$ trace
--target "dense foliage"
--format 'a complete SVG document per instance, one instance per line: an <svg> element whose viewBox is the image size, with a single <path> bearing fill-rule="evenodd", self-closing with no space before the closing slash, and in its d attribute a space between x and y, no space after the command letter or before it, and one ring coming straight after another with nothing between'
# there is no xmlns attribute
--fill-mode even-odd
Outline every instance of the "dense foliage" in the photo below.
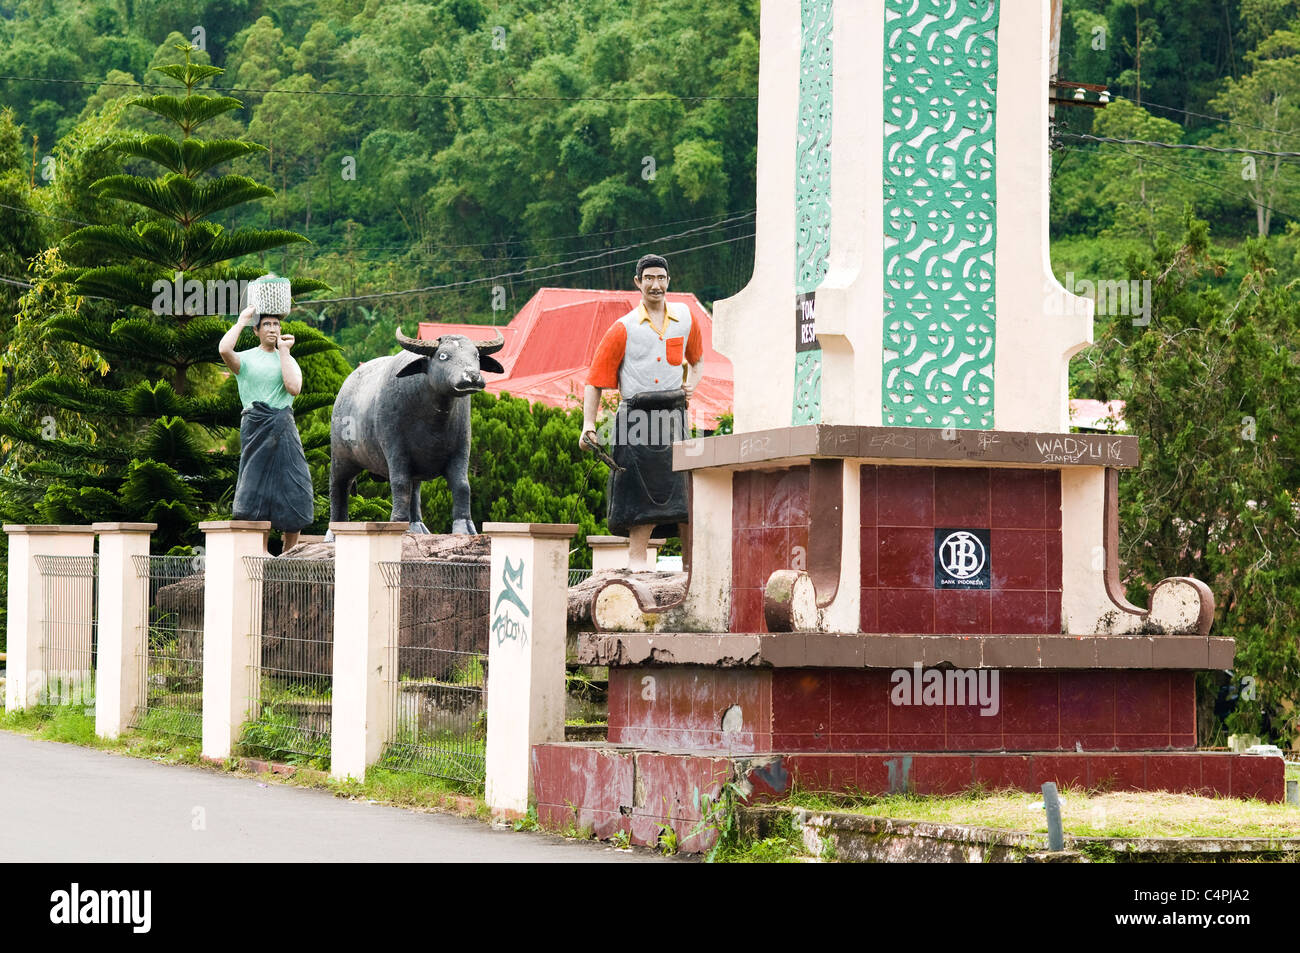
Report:
<svg viewBox="0 0 1300 953"><path fill-rule="evenodd" d="M160 440L163 412L200 428L212 468L189 488L210 505L232 448L206 426L231 399L214 357L190 365L147 351L126 356L104 345L121 315L66 282L67 268L96 266L68 235L89 225L148 231L158 218L97 194L91 184L114 175L158 175L117 143L167 132L167 120L124 105L176 58L175 42L196 42L195 61L226 69L214 83L241 104L207 122L208 137L245 144L222 171L272 185L275 194L215 211L206 220L223 228L292 231L306 237L229 260L229 268L278 272L331 287L296 313L343 349L318 353L307 386L327 396L355 363L392 350L392 325L420 320L504 321L541 286L629 287L629 261L656 249L673 259L674 286L710 301L736 292L752 273L759 0L369 0L361 7L338 0L12 0L0 4L0 76L0 141L0 276L36 285L0 284L0 336L16 389L0 400L7 434L29 436L54 416L59 443L5 440L4 477L49 471L39 492L0 494L6 513L81 520L96 499L96 481L55 480L74 446L91 462L124 450L184 474L185 442ZM1127 426L1142 438L1143 466L1121 480L1125 575L1137 602L1160 577L1188 573L1206 579L1218 595L1217 631L1238 639L1237 691L1250 679L1229 725L1287 740L1298 736L1296 543L1296 282L1300 277L1300 165L1291 157L1181 150L1076 137L1300 152L1300 0L1065 0L1058 76L1108 86L1113 100L1103 109L1057 107L1052 145L1052 265L1059 278L1152 281L1151 323L1135 326L1128 315L1097 315L1096 344L1071 364L1073 396L1125 400ZM575 415L484 396L474 398L473 518L570 520L593 532L603 511L604 467L574 453ZM209 418L159 404L156 415L104 417L104 396L166 381L176 401L212 401ZM299 416L318 493L325 489L325 404ZM386 486L363 478L352 514L361 519L387 516ZM424 486L429 525L444 529L450 502L442 482ZM128 267L143 281L162 260L134 254Z"/></svg>

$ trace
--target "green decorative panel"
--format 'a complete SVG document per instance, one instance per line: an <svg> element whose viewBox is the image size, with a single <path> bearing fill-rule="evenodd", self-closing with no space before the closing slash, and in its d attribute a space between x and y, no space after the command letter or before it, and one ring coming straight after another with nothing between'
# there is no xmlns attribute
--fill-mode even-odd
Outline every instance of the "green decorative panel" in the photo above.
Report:
<svg viewBox="0 0 1300 953"><path fill-rule="evenodd" d="M832 40L833 0L801 0L801 36L798 115L796 138L796 275L796 328L799 324L800 296L812 296L827 272L830 237L831 211ZM821 422L821 349L815 344L801 346L796 338L795 390L792 425Z"/></svg>
<svg viewBox="0 0 1300 953"><path fill-rule="evenodd" d="M995 145L998 0L885 0L884 147L884 308L883 420L892 425L989 429L994 426L995 285L994 255L996 235Z"/></svg>

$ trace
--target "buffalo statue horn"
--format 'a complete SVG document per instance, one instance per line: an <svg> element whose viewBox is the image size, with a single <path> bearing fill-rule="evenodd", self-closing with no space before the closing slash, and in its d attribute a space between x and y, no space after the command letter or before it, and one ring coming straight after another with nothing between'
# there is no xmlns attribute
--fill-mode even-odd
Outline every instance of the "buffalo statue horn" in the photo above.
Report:
<svg viewBox="0 0 1300 953"><path fill-rule="evenodd" d="M414 339L404 335L399 325L396 329L396 339L401 347L411 352L423 355L431 355L435 354L441 342L441 337L431 340ZM476 341L475 345L481 355L493 354L504 347L505 340L503 335L499 330L495 339L488 341Z"/></svg>

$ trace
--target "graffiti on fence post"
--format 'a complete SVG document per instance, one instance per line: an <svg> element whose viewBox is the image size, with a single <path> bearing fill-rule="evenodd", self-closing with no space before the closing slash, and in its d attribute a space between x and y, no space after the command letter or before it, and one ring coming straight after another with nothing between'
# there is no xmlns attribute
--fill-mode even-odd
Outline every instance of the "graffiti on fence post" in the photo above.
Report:
<svg viewBox="0 0 1300 953"><path fill-rule="evenodd" d="M511 559L506 557L501 580L504 587L496 599L493 609L493 619L491 630L497 637L497 644L501 645L508 639L517 639L521 648L527 644L529 610L521 595L524 582L525 562L521 557L517 565L512 565ZM514 617L521 613L521 618ZM512 607L518 610L517 614Z"/></svg>

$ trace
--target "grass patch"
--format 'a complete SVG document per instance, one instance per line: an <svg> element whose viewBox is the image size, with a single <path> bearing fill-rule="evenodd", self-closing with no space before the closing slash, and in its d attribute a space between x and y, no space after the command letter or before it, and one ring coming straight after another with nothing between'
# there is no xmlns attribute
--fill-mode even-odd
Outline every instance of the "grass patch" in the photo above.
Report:
<svg viewBox="0 0 1300 953"><path fill-rule="evenodd" d="M101 739L94 732L94 716L77 707L36 706L28 709L5 713L0 719L0 729L11 730L37 739L71 744L173 764L201 764L199 740L178 738L166 732L136 730L125 732L116 739Z"/></svg>
<svg viewBox="0 0 1300 953"><path fill-rule="evenodd" d="M1156 792L1091 792L1067 788L1061 795L1062 826L1067 834L1097 837L1300 837L1300 810L1285 804ZM932 797L907 794L855 797L803 793L792 795L784 804L816 810L1046 833L1046 812L1033 806L1043 800L1039 794L1017 791L989 792L974 790L954 797Z"/></svg>

